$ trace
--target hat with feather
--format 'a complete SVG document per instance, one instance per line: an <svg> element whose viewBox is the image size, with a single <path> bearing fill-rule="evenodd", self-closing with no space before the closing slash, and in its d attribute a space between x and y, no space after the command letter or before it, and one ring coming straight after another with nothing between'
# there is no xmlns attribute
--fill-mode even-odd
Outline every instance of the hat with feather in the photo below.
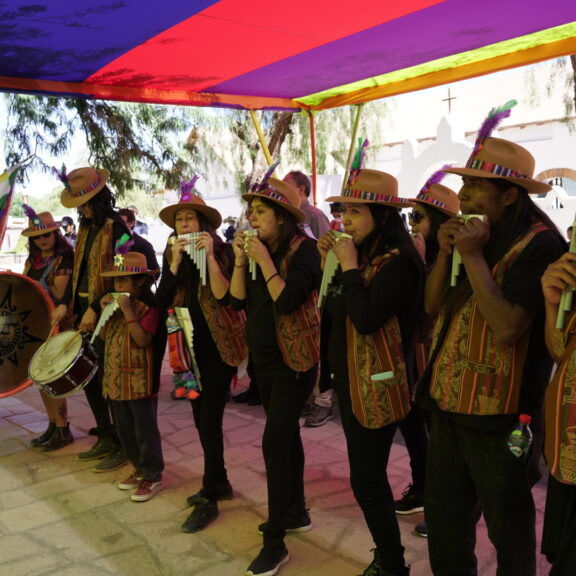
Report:
<svg viewBox="0 0 576 576"><path fill-rule="evenodd" d="M438 210L450 216L458 215L460 208L460 201L456 192L444 185L440 184L445 176L445 171L451 166L445 165L442 169L435 172L430 176L413 202L429 206Z"/></svg>
<svg viewBox="0 0 576 576"><path fill-rule="evenodd" d="M22 236L29 237L35 237L58 230L62 223L54 220L50 212L42 212L38 214L28 204L22 203L22 207L25 214L29 218L28 228L22 231Z"/></svg>
<svg viewBox="0 0 576 576"><path fill-rule="evenodd" d="M493 108L484 121L479 131L473 151L464 168L450 168L443 171L460 175L480 178L501 179L508 181L523 187L531 194L542 194L552 190L548 184L533 179L535 167L535 159L529 151L514 142L490 136L503 119L510 116L512 107L518 104L514 99L498 108Z"/></svg>
<svg viewBox="0 0 576 576"><path fill-rule="evenodd" d="M53 170L64 185L64 189L61 191L60 198L61 204L67 208L75 208L86 203L102 190L106 184L109 178L109 171L104 169L97 169L89 167L78 168L67 174L65 164L60 171L53 167Z"/></svg>
<svg viewBox="0 0 576 576"><path fill-rule="evenodd" d="M115 247L115 252L112 270L109 270L101 273L100 276L107 277L118 277L136 275L155 275L158 271L149 269L147 263L146 256L139 252L130 252L131 248L135 245L129 234L125 233L117 241Z"/></svg>

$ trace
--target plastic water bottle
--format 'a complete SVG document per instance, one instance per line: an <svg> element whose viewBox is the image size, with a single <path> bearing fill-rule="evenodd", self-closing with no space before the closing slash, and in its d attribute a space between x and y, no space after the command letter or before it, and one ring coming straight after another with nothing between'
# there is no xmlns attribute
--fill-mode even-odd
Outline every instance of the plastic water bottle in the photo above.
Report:
<svg viewBox="0 0 576 576"><path fill-rule="evenodd" d="M181 328L173 308L169 308L168 311L168 315L166 321L167 333L170 334L179 331Z"/></svg>
<svg viewBox="0 0 576 576"><path fill-rule="evenodd" d="M528 456L533 439L532 432L530 428L531 416L526 414L520 414L518 422L508 436L507 441L509 449L513 455L522 460L526 460Z"/></svg>

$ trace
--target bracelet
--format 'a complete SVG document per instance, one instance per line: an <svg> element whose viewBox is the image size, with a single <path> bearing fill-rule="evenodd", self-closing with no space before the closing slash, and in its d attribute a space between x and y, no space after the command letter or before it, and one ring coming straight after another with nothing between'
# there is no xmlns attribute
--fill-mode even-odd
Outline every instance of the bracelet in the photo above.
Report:
<svg viewBox="0 0 576 576"><path fill-rule="evenodd" d="M138 318L134 318L128 321L126 321L126 324L131 324L137 322L138 322Z"/></svg>
<svg viewBox="0 0 576 576"><path fill-rule="evenodd" d="M234 263L234 267L237 268L245 268L246 266L246 264L239 265L235 264Z"/></svg>
<svg viewBox="0 0 576 576"><path fill-rule="evenodd" d="M276 273L275 273L266 280L266 284L267 286L269 282L274 278L280 275L279 274L277 271Z"/></svg>

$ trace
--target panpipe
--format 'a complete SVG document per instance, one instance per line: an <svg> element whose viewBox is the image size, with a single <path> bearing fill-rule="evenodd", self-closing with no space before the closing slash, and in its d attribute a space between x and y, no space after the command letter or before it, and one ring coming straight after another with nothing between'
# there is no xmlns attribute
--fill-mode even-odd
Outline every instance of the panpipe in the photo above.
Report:
<svg viewBox="0 0 576 576"><path fill-rule="evenodd" d="M170 237L168 240L168 245L173 245L177 239L183 239L189 241L185 248L185 252L187 253L198 269L200 273L201 285L206 286L206 253L205 248L196 249L196 240L200 238L201 232L196 233L188 233Z"/></svg>
<svg viewBox="0 0 576 576"><path fill-rule="evenodd" d="M457 279L460 273L462 261L461 256L459 252L455 246L453 252L452 264L451 281L450 286L455 287L457 283ZM461 214L457 216L465 221L467 221L473 218L478 218L483 219L484 216L479 214Z"/></svg>
<svg viewBox="0 0 576 576"><path fill-rule="evenodd" d="M573 293L574 289L572 286L568 286L563 292L560 300L556 324L556 328L562 330L564 327L565 313L570 311L572 307ZM576 253L576 234L573 233L570 240L569 251L572 253ZM573 227L576 226L576 216L573 225Z"/></svg>
<svg viewBox="0 0 576 576"><path fill-rule="evenodd" d="M99 334L103 327L118 308L119 306L118 302L118 298L122 295L129 296L129 293L112 292L111 294L114 299L108 304L104 308L101 312L100 317L97 324L89 344L93 344L96 338Z"/></svg>
<svg viewBox="0 0 576 576"><path fill-rule="evenodd" d="M200 374L199 368L195 356L193 345L193 325L188 308L182 307L175 307L175 312L176 316L184 334L186 343L189 349L193 372L200 391L202 390Z"/></svg>
<svg viewBox="0 0 576 576"><path fill-rule="evenodd" d="M320 309L328 292L328 290L339 264L336 256L333 250L330 248L326 256L321 284L319 292L317 305ZM332 233L336 238L337 242L341 237L347 238L351 238L351 236L339 231L333 230Z"/></svg>
<svg viewBox="0 0 576 576"><path fill-rule="evenodd" d="M253 280L255 280L257 272L257 267L256 263L253 258L249 257L248 259L249 271ZM244 238L257 237L259 232L255 229L249 229L244 232Z"/></svg>

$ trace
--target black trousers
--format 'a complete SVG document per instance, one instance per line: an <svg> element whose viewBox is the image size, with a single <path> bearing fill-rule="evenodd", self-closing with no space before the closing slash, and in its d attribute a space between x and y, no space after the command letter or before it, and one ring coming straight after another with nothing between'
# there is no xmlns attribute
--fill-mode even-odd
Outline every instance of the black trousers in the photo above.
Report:
<svg viewBox="0 0 576 576"><path fill-rule="evenodd" d="M141 473L143 480L153 482L161 479L164 464L160 434L157 422L157 415L158 397L124 401L110 400L117 432L126 455L137 471Z"/></svg>
<svg viewBox="0 0 576 576"><path fill-rule="evenodd" d="M283 547L286 521L289 514L297 514L305 508L304 484L304 471L305 457L300 432L299 418L302 410L315 384L318 366L306 372L295 372L282 363L275 366L255 366L255 373L264 409L266 413L266 422L262 442L262 447L267 476L268 502L268 522L264 537L264 545L273 548Z"/></svg>
<svg viewBox="0 0 576 576"><path fill-rule="evenodd" d="M202 390L199 397L191 401L194 420L203 450L204 459L203 491L206 498L216 501L219 492L218 488L228 484L228 478L224 460L224 442L222 426L225 406L232 378L236 372L236 368L227 365L219 359L199 367L201 376Z"/></svg>
<svg viewBox="0 0 576 576"><path fill-rule="evenodd" d="M424 495L426 476L426 466L428 451L428 432L424 414L419 404L413 404L410 411L406 417L398 423L398 428L404 438L407 451L408 451L412 476L412 484L414 492Z"/></svg>
<svg viewBox="0 0 576 576"><path fill-rule="evenodd" d="M402 545L399 527L394 507L394 500L387 476L387 467L390 451L397 426L395 423L376 429L368 429L360 424L353 413L348 385L340 383L335 385L337 394L342 424L346 439L350 469L350 481L353 493L362 511L375 545L379 552L381 567L389 574L404 574L404 549Z"/></svg>
<svg viewBox="0 0 576 576"><path fill-rule="evenodd" d="M428 469L425 497L425 515L427 526L430 561L433 573L437 576L477 576L477 560L474 552L476 541L476 525L483 511L490 539L496 549L498 567L496 576L533 576L535 572L535 509L527 469L527 463L513 456L507 446L505 433L479 430L464 426L439 413L433 413L430 434Z"/></svg>

